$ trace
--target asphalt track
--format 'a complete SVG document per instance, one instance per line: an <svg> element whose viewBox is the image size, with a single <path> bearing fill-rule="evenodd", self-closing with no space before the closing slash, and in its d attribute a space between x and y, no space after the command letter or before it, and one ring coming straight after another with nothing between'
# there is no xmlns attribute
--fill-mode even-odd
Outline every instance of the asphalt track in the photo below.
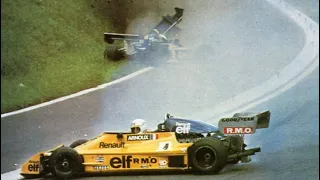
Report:
<svg viewBox="0 0 320 180"><path fill-rule="evenodd" d="M70 144L73 140L86 136L90 138L98 134L102 131L115 130L126 130L131 120L135 118L145 118L152 128L162 120L164 113L168 112L179 115L190 114L195 109L215 104L255 86L283 68L299 51L303 45L303 35L296 25L266 2L254 1L254 3L241 2L241 8L235 7L228 9L238 15L236 19L233 15L225 15L221 21L231 23L216 24L212 39L216 39L214 33L219 32L218 38L231 40L237 37L243 37L237 42L213 44L208 45L215 47L216 51L226 53L210 54L215 58L194 61L188 60L174 64L163 64L141 76L90 94L28 112L1 119L1 174L15 169L37 151L48 149L60 143ZM252 146L259 144L262 148L262 152L257 154L252 163L233 166L228 167L218 175L212 176L199 176L180 174L173 174L169 176L153 174L146 177L141 175L129 176L117 175L109 178L114 179L206 179L210 178L221 179L237 178L246 179L314 179L319 176L318 155L319 98L318 75L318 69L290 90L254 108L255 110L270 109L272 113L272 122L270 128L259 132L248 139ZM232 27L233 37L224 30L227 27ZM274 44L282 53L262 53L274 51ZM257 22L251 29L244 23ZM251 30L248 34L243 34L246 28ZM257 48L252 47L252 42L256 42ZM246 19L240 23L237 18ZM251 75L263 71L257 76ZM213 63L212 59L219 62ZM257 55L252 55L254 51Z"/></svg>

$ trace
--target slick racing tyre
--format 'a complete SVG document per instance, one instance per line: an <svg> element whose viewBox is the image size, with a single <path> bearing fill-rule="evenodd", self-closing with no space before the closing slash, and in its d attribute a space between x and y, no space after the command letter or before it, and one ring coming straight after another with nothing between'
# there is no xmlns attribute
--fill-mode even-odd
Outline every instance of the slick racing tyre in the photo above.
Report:
<svg viewBox="0 0 320 180"><path fill-rule="evenodd" d="M109 44L113 44L114 42L114 40L110 38L106 37L104 37L104 41L108 43Z"/></svg>
<svg viewBox="0 0 320 180"><path fill-rule="evenodd" d="M223 143L219 140L212 138L204 138L195 142L193 146L191 146L189 150L188 149L190 163L195 173L206 174L215 174L220 172L224 167L227 163L227 157L228 159L227 151Z"/></svg>
<svg viewBox="0 0 320 180"><path fill-rule="evenodd" d="M68 147L74 148L87 142L89 140L85 139L80 139L75 141Z"/></svg>
<svg viewBox="0 0 320 180"><path fill-rule="evenodd" d="M61 147L54 151L51 156L50 161L50 165L52 174L60 179L66 179L71 178L76 176L83 170L82 165L82 160L79 154L73 149L69 147Z"/></svg>
<svg viewBox="0 0 320 180"><path fill-rule="evenodd" d="M107 59L112 60L120 60L124 58L125 56L125 55L124 51L118 49L122 48L115 45L110 45L108 46L107 47L104 52L104 59L107 60Z"/></svg>

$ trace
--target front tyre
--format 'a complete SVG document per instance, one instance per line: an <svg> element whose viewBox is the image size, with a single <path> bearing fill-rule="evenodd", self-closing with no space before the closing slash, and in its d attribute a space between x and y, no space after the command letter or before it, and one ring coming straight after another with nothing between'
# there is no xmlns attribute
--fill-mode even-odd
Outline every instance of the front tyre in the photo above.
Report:
<svg viewBox="0 0 320 180"><path fill-rule="evenodd" d="M190 147L189 152L189 159L193 169L195 173L208 174L212 173L214 174L218 173L224 168L227 163L228 155L227 156L227 151L223 143L219 140L212 138L206 138L202 139L199 139L201 140L195 142L193 146Z"/></svg>
<svg viewBox="0 0 320 180"><path fill-rule="evenodd" d="M77 176L82 170L82 160L79 154L73 149L69 147L61 147L53 152L50 159L50 163L52 170L52 174L56 176L60 179L68 179Z"/></svg>

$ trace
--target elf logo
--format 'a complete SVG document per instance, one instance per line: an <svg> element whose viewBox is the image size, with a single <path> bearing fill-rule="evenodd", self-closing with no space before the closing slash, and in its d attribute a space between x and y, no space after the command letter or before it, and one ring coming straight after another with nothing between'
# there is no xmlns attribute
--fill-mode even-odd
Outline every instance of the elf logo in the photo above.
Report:
<svg viewBox="0 0 320 180"><path fill-rule="evenodd" d="M38 172L40 168L40 165L38 164L29 164L28 167L28 171Z"/></svg>
<svg viewBox="0 0 320 180"><path fill-rule="evenodd" d="M184 123L176 122L176 133L181 134L188 134L190 132L191 128L191 124L189 123Z"/></svg>
<svg viewBox="0 0 320 180"><path fill-rule="evenodd" d="M122 156L121 158L119 157L114 157L110 159L110 166L113 168L130 168L131 164L131 163L140 164L146 164L153 163L151 164L157 163L157 159L155 158L147 157L149 158L132 158L132 156Z"/></svg>

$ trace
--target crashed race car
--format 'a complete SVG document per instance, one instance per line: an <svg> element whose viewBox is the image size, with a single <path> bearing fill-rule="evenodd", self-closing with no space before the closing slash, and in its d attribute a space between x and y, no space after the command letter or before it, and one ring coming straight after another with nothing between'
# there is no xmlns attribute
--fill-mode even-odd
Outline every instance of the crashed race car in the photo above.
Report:
<svg viewBox="0 0 320 180"><path fill-rule="evenodd" d="M185 171L187 170L202 174L215 174L220 172L227 164L246 163L251 161L250 156L260 151L260 147L246 149L246 145L243 137L246 134L251 134L255 133L257 129L268 128L270 119L270 111L265 111L258 113L236 113L233 117L220 119L217 127L208 124L200 121L177 118L167 114L164 122L159 124L156 130L145 132L141 134L124 132L105 132L91 140L80 139L68 146L61 145L51 150L44 152L39 152L28 160L21 168L21 175L28 177L35 177L45 175L50 173L59 178L71 178L84 173L96 173L142 171L154 170L159 171L178 170Z"/></svg>
<svg viewBox="0 0 320 180"><path fill-rule="evenodd" d="M180 43L178 39L168 40L168 37L174 37L182 30L176 26L182 19L183 13L183 9L175 7L176 13L172 16L168 15L163 17L162 21L157 25L146 35L132 34L110 33L104 33L104 41L109 44L106 49L104 53L104 58L112 60L119 60L125 57L136 57L143 58L149 56L151 53L156 56L163 56L166 54L176 59L176 51L185 50ZM123 46L120 47L113 42L116 40L123 40Z"/></svg>

